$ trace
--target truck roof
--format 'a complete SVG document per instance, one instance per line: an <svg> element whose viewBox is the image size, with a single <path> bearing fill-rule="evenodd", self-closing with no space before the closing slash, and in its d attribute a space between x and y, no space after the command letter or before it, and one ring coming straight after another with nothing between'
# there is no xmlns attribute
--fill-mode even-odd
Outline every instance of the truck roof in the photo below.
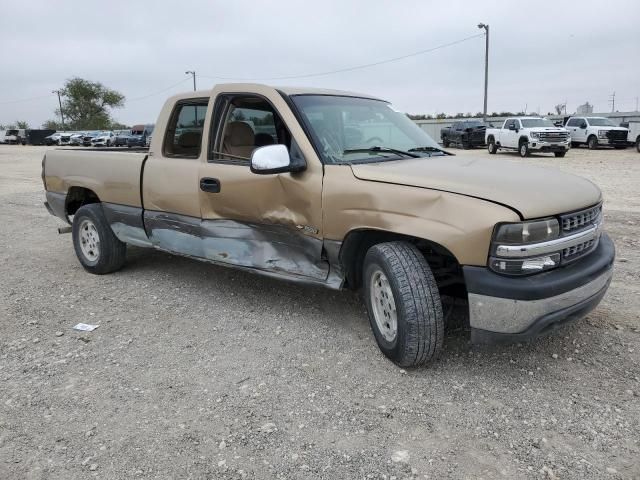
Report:
<svg viewBox="0 0 640 480"><path fill-rule="evenodd" d="M371 95L354 92L340 90L304 87L289 87L275 86L253 83L227 83L215 85L218 87L224 87L233 90L244 90L249 94L256 89L271 88L278 90L288 95L323 95L346 96L386 101ZM200 90L182 93L170 97L174 100L179 100L200 97L207 97L211 95L212 89L207 90Z"/></svg>

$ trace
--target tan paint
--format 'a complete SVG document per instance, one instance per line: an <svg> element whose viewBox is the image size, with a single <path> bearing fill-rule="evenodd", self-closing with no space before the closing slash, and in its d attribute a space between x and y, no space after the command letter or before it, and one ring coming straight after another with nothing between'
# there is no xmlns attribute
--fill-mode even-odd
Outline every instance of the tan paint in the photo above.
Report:
<svg viewBox="0 0 640 480"><path fill-rule="evenodd" d="M368 182L357 179L348 165L327 165L325 169L323 200L325 215L325 235L327 239L342 240L350 230L371 229L388 231L430 240L440 244L453 253L462 265L486 265L492 231L495 224L502 221L519 221L517 214L508 208L485 201L450 193L383 183Z"/></svg>
<svg viewBox="0 0 640 480"><path fill-rule="evenodd" d="M140 190L140 170L147 153L135 152L119 152L92 150L55 149L47 152L46 157L45 179L47 190L52 192L66 194L71 187L83 187L92 190L102 201L137 207L141 207Z"/></svg>
<svg viewBox="0 0 640 480"><path fill-rule="evenodd" d="M293 138L303 151L307 164L306 171L295 174L264 175L252 174L249 169L249 162L242 165L207 162L206 152L201 153L199 177L211 177L219 179L221 186L221 193L209 193L200 191L201 216L205 219L229 219L248 222L284 225L296 230L306 226L315 229L316 233L308 232L311 237L322 238L322 166L306 136L299 125L289 107L278 92L272 88L253 84L242 84L229 86L223 85L213 89L209 109L211 110L217 96L221 94L251 93L263 96L271 103L288 127ZM209 145L212 115L208 115L204 127L204 145Z"/></svg>
<svg viewBox="0 0 640 480"><path fill-rule="evenodd" d="M561 213L591 205L600 200L600 191L585 179L546 170L513 166L507 161L487 161L439 157L355 166L322 165L311 144L286 103L274 88L255 84L219 85L211 90L178 95L167 100L157 121L146 166L143 190L145 208L212 220L225 219L247 222L276 224L292 228L307 226L318 230L303 232L315 238L342 241L350 231L361 229L383 230L426 239L439 243L453 253L462 265L486 265L492 229L497 222L520 220L512 209L473 196L481 197L512 206L529 218ZM206 162L213 105L219 93L251 93L264 96L274 105L301 149L307 162L307 171L296 174L258 175L250 173L248 166ZM139 176L144 154L57 150L47 153L46 172L47 190L64 193L73 185L92 189L102 201L140 207ZM199 159L162 158L162 145L166 125L176 100L209 97L209 107L203 130L203 148ZM198 180L204 176L218 178L221 183L221 194L201 193ZM300 90L283 89L302 94Z"/></svg>

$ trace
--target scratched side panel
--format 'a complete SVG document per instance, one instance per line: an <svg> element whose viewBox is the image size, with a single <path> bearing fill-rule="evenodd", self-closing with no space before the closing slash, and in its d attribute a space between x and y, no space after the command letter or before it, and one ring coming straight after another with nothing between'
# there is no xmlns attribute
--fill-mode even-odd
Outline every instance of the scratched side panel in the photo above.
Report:
<svg viewBox="0 0 640 480"><path fill-rule="evenodd" d="M106 218L117 238L123 242L137 246L144 247L151 247L152 245L145 231L142 216L143 211L141 208L103 202L102 207Z"/></svg>
<svg viewBox="0 0 640 480"><path fill-rule="evenodd" d="M197 218L163 212L145 211L144 222L151 241L157 248L218 263L281 274L285 276L304 277L314 281L325 282L329 272L329 263L321 259L322 240L307 236L283 226L245 223L231 220L202 220Z"/></svg>

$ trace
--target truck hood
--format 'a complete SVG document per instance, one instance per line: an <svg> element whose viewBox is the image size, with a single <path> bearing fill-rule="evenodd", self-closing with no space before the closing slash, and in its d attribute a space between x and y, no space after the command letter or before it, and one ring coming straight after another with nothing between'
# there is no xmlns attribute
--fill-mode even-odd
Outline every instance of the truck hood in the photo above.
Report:
<svg viewBox="0 0 640 480"><path fill-rule="evenodd" d="M516 161L505 159L496 160L479 157L465 157L444 156L440 157L428 157L363 164L351 164L354 177L366 181L379 182L438 190L479 198L508 206L520 213L523 219L536 218L578 210L598 203L601 199L601 193L598 187L586 179L554 169L525 165Z"/></svg>

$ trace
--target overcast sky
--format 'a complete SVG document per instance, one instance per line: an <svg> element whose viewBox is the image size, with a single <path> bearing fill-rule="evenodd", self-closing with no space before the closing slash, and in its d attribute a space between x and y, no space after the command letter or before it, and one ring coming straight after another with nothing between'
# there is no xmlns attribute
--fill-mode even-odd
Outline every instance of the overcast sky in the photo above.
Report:
<svg viewBox="0 0 640 480"><path fill-rule="evenodd" d="M311 2L289 0L271 1L99 1L32 0L25 2L4 2L0 19L0 124L26 119L33 128L54 117L58 99L49 92L63 86L65 80L75 76L103 83L127 96L126 106L113 112L115 119L128 124L153 122L167 95L193 88L184 70L196 70L199 90L224 81L210 77L265 78L300 75L346 68L409 54L478 34L477 22L491 24L488 111L521 110L548 112L558 103L567 101L569 111L588 100L599 111L610 111L609 94L616 92L616 111L634 110L640 91L640 1L473 1L430 1L327 0ZM397 109L408 113L471 112L482 111L484 71L484 38L478 37L450 47L387 64L337 74L263 83L347 89L374 94L392 102Z"/></svg>

